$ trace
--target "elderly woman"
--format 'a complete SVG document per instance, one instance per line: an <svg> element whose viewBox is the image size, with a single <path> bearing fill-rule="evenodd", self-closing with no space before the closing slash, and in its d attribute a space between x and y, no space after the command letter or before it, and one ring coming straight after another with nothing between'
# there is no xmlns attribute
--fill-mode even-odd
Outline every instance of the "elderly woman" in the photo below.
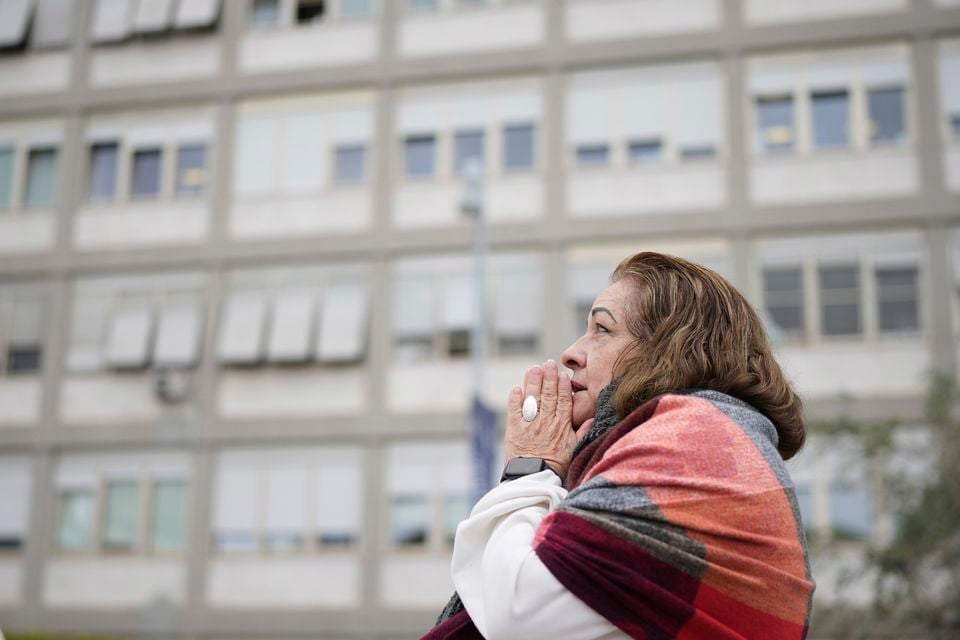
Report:
<svg viewBox="0 0 960 640"><path fill-rule="evenodd" d="M613 272L610 285L598 296L588 316L586 333L563 353L563 364L574 373L567 377L552 360L530 369L508 396L504 481L480 500L457 530L451 572L457 592L425 639L459 638L582 640L625 638L749 638L802 639L806 635L813 585L794 489L783 462L796 453L805 440L801 404L773 357L757 313L734 287L711 270L678 258L649 252L627 257Z"/></svg>

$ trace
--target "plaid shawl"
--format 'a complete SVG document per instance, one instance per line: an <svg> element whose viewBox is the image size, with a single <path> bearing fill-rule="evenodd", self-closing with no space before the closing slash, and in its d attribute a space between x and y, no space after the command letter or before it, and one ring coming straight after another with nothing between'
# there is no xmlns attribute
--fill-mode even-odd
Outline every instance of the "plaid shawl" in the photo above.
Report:
<svg viewBox="0 0 960 640"><path fill-rule="evenodd" d="M567 476L568 497L540 524L532 544L536 554L560 584L632 638L769 638L799 640L806 638L813 588L806 547L793 486L777 450L777 434L772 422L751 406L726 394L704 389L662 395L646 402L617 424L595 427L576 450ZM477 639L482 638L455 593L436 626L423 638L427 640Z"/></svg>

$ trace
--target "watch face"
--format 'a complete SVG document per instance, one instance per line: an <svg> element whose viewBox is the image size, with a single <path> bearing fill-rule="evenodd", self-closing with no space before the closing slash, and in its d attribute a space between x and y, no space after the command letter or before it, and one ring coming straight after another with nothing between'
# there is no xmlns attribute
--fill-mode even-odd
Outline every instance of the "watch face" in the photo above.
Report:
<svg viewBox="0 0 960 640"><path fill-rule="evenodd" d="M508 463L505 470L506 475L515 476L527 475L539 472L545 468L545 463L542 458L526 457L512 458Z"/></svg>

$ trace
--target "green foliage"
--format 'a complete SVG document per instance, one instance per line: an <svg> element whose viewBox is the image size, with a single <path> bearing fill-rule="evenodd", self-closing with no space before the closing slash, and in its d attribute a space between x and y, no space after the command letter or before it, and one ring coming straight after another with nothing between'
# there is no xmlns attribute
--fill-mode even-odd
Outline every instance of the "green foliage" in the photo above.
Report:
<svg viewBox="0 0 960 640"><path fill-rule="evenodd" d="M814 609L814 637L913 637L960 638L960 421L957 410L960 390L954 377L935 373L930 379L926 401L926 416L931 455L927 471L921 479L908 477L888 464L896 449L895 433L903 421L894 418L877 421L857 421L845 415L811 425L811 432L830 438L855 438L860 453L882 476L881 480L888 498L885 503L895 522L892 540L866 548L862 574L873 578L874 602L872 611L860 611L846 604ZM843 540L834 539L816 542L822 551ZM875 635L862 635L866 618L872 621L869 627ZM861 628L855 632L859 618Z"/></svg>

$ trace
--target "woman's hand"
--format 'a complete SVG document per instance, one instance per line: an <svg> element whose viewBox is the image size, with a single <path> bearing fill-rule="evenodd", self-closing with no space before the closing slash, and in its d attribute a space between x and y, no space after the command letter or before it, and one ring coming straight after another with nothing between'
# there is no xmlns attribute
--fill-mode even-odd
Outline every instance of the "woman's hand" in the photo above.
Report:
<svg viewBox="0 0 960 640"><path fill-rule="evenodd" d="M505 462L517 456L542 458L561 478L565 477L572 453L578 439L572 428L572 390L569 376L559 373L556 363L550 359L541 366L533 366L525 372L523 386L515 386L509 394L506 427L504 453ZM522 406L525 398L531 395L537 400L538 412L533 422L525 422L522 416Z"/></svg>

